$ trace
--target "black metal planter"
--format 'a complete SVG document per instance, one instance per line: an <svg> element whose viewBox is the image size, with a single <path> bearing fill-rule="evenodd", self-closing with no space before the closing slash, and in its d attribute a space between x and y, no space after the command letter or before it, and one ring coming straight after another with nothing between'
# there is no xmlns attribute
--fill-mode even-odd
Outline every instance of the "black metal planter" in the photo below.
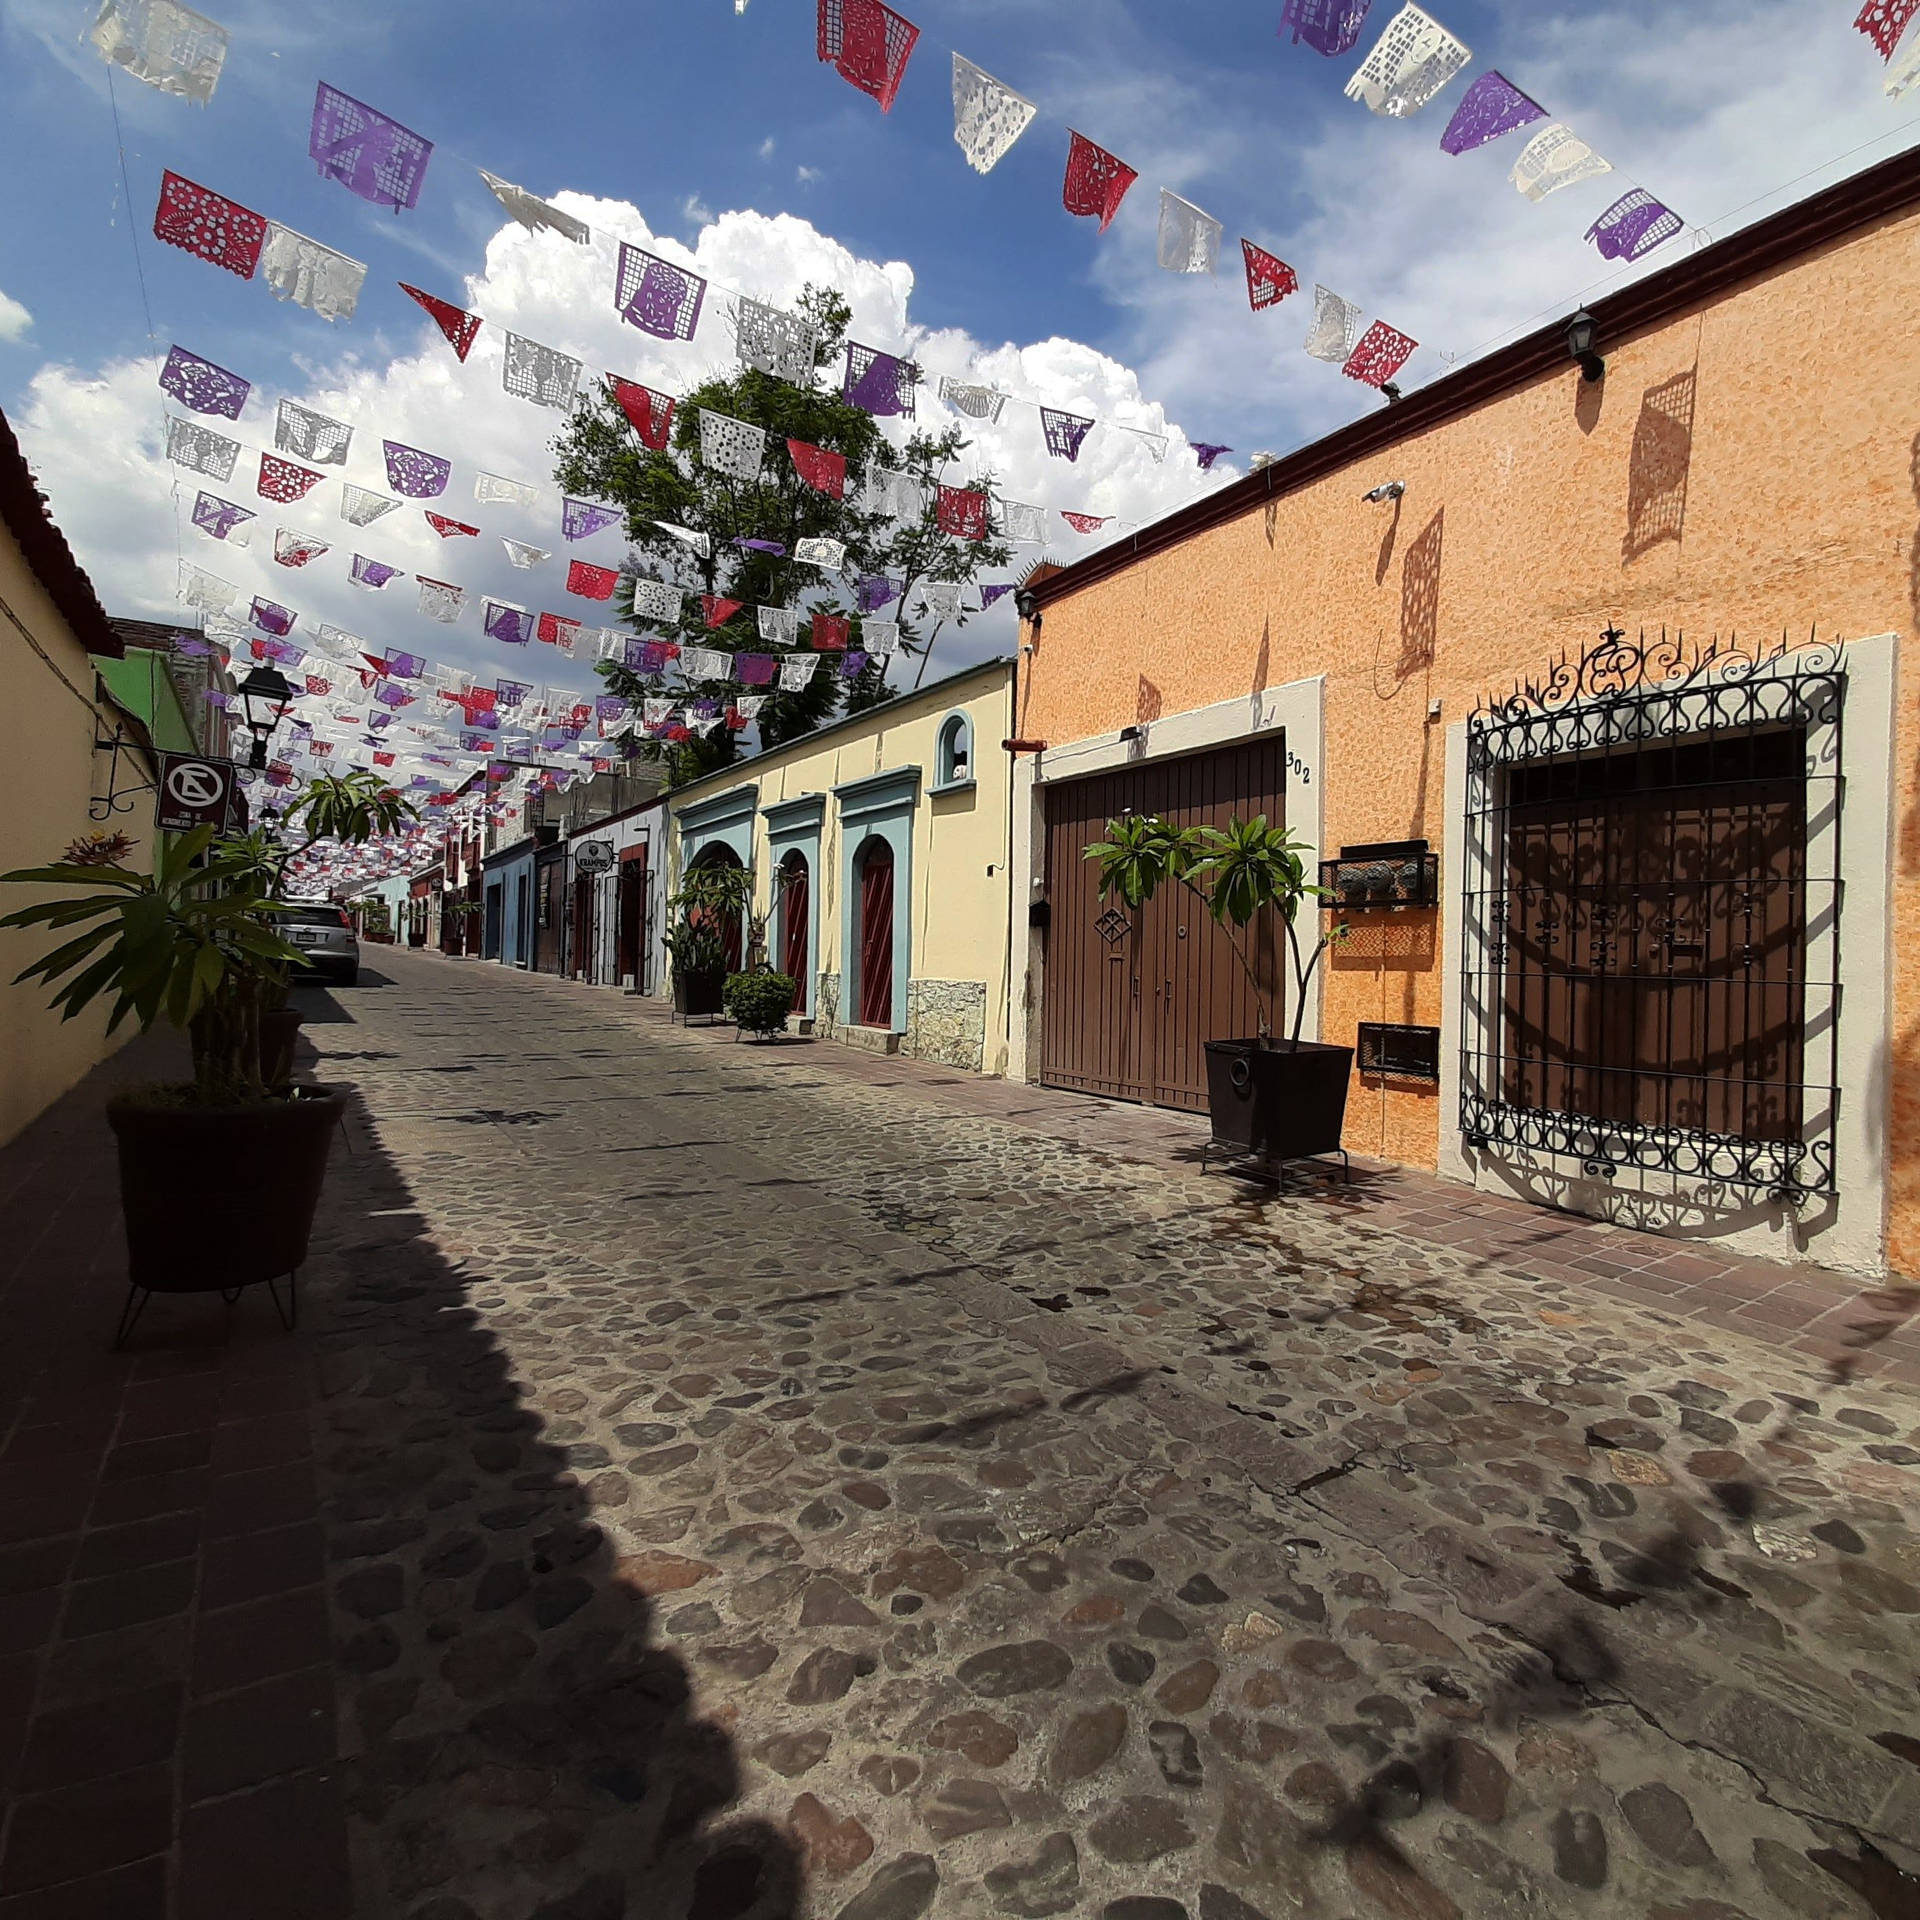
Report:
<svg viewBox="0 0 1920 1920"><path fill-rule="evenodd" d="M117 1099L107 1105L107 1118L116 1136L129 1257L129 1293L114 1344L123 1344L152 1293L219 1292L231 1303L245 1287L264 1283L284 1324L291 1329L297 1312L296 1274L305 1260L333 1134L346 1110L344 1095L324 1089L303 1090L303 1098L228 1109L166 1108ZM287 1300L282 1304L276 1282L288 1280ZM236 1180L225 1171L237 1164L248 1170Z"/></svg>
<svg viewBox="0 0 1920 1920"><path fill-rule="evenodd" d="M723 990L726 975L723 968L689 973L676 970L672 977L672 995L675 1012L683 1021L692 1017L718 1017L723 1011Z"/></svg>
<svg viewBox="0 0 1920 1920"><path fill-rule="evenodd" d="M1343 1171L1350 1180L1350 1165L1341 1141L1354 1049L1312 1041L1235 1039L1205 1042L1212 1136L1202 1158L1202 1169L1215 1154L1230 1159L1257 1159L1275 1166L1338 1153Z"/></svg>

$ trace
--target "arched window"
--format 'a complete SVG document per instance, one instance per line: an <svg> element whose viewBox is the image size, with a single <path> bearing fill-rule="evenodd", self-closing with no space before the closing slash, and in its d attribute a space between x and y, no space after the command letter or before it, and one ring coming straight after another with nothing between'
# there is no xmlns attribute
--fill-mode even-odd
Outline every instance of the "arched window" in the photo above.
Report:
<svg viewBox="0 0 1920 1920"><path fill-rule="evenodd" d="M968 717L962 713L953 713L942 723L937 740L935 791L972 784L974 779L972 730Z"/></svg>

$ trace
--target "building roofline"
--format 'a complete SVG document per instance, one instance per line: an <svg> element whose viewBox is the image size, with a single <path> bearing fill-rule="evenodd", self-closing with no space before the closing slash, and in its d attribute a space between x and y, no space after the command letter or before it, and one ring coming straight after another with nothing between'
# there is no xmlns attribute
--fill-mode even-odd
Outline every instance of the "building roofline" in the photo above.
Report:
<svg viewBox="0 0 1920 1920"><path fill-rule="evenodd" d="M29 567L87 654L113 659L124 658L124 646L100 602L94 588L53 519L24 454L4 413L0 413L0 518L17 543Z"/></svg>
<svg viewBox="0 0 1920 1920"><path fill-rule="evenodd" d="M923 687L903 691L880 706L847 716L726 766L660 796L676 808L681 799L712 786L717 791L754 777L753 769L790 751L808 748L839 733L869 724L876 714L884 714L912 701L924 699L976 676L996 669L1010 676L1014 665L1013 656L1002 656L983 661Z"/></svg>
<svg viewBox="0 0 1920 1920"><path fill-rule="evenodd" d="M484 870L492 867L495 862L507 864L524 851L530 855L541 844L534 835L527 835L514 842L483 855L481 864Z"/></svg>
<svg viewBox="0 0 1920 1920"><path fill-rule="evenodd" d="M618 824L665 804L668 796L663 788L656 792L646 800L602 818L590 825L566 831L562 836L568 842L597 833L607 827Z"/></svg>
<svg viewBox="0 0 1920 1920"><path fill-rule="evenodd" d="M1561 318L1271 463L1031 585L1041 607L1161 552L1459 417L1547 375L1565 373L1572 365ZM1912 148L1782 210L1590 304L1602 355L1625 340L1920 202L1920 147Z"/></svg>

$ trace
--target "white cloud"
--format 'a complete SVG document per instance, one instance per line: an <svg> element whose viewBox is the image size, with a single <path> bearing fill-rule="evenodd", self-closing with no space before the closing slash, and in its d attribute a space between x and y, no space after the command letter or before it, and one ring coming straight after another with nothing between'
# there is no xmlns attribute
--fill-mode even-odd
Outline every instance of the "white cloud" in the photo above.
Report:
<svg viewBox="0 0 1920 1920"><path fill-rule="evenodd" d="M697 227L705 227L713 221L714 216L712 210L697 193L690 193L683 202L681 211L684 218Z"/></svg>
<svg viewBox="0 0 1920 1920"><path fill-rule="evenodd" d="M0 342L11 343L21 341L34 325L32 315L26 307L0 290Z"/></svg>
<svg viewBox="0 0 1920 1920"><path fill-rule="evenodd" d="M190 523L199 477L164 461L164 406L153 359L119 361L93 371L51 363L37 373L16 423L58 519L113 611L162 618L174 613L178 556L301 613L295 640L322 621L343 627L380 648L400 648L485 673L589 684L585 662L568 672L548 648L507 649L480 634L478 598L483 592L600 624L605 610L563 591L569 557L616 563L623 552L617 529L572 546L561 539L550 446L562 418L500 389L502 336L508 329L644 383L676 394L733 365L728 289L786 305L808 284L836 286L854 308L853 335L865 344L914 356L928 377L919 424L961 423L972 443L952 477L991 471L1010 498L1145 522L1216 483L1198 472L1181 430L1128 366L1077 342L983 343L958 330L924 328L911 311L915 275L907 263L863 260L798 217L729 211L704 227L694 249L652 231L634 206L563 191L551 197L593 227L594 244L583 248L506 222L493 235L463 297L487 322L463 365L427 321L410 330L389 314L389 335L412 342L397 358L371 360L315 345L308 384L288 396L356 427L351 459L301 502L277 508L255 497L258 450L270 447L276 392L257 388L233 434L246 445L231 482L207 489L259 510L258 537L244 551L207 537ZM622 323L609 300L620 235L700 272L713 282L694 342L662 343ZM454 458L453 483L432 509L482 526L484 538L441 541L411 504L360 530L339 519L340 478L387 493L381 437ZM373 594L347 580L353 552L471 589L460 623L443 627L417 612L410 578ZM942 639L930 674L1008 647L1012 621L1005 602L992 615ZM962 419L935 399L940 374L997 385L1013 397L996 427ZM1073 466L1047 455L1033 403L1042 402L1101 420ZM540 485L536 510L474 504L476 469ZM300 571L275 565L271 529L278 523L336 544ZM529 572L509 566L501 535L552 549L555 558ZM1045 552L1064 558L1100 544L1053 519ZM1163 463L1155 463L1149 442L1117 427L1170 437ZM1015 574L1043 550L1016 548Z"/></svg>
<svg viewBox="0 0 1920 1920"><path fill-rule="evenodd" d="M1575 16L1556 6L1501 4L1468 74L1497 65L1589 140L1618 170L1532 206L1508 182L1524 132L1457 159L1441 153L1438 140L1465 87L1461 80L1409 121L1381 119L1340 97L1349 66L1282 45L1284 57L1325 78L1323 106L1287 130L1283 193L1276 193L1272 130L1245 114L1216 112L1197 82L1140 69L1137 50L1122 42L1059 78L1045 102L1078 126L1125 129L1124 156L1141 174L1092 270L1095 284L1127 313L1117 343L1148 385L1210 437L1293 447L1382 404L1376 396L1302 353L1316 279L1423 342L1402 383L1410 389L1612 287L1683 258L1684 239L1623 270L1606 263L1583 237L1595 217L1631 186L1643 185L1718 237L1882 158L1912 138L1912 110L1880 96L1880 62L1844 19L1812 19L1798 0L1705 0L1690 9L1662 8L1657 25L1617 4ZM1217 281L1164 274L1154 266L1155 190L1163 182L1228 222ZM1237 240L1243 234L1287 259L1300 273L1302 293L1260 314L1248 310Z"/></svg>
<svg viewBox="0 0 1920 1920"><path fill-rule="evenodd" d="M759 157L763 160L770 159L776 150L776 141L774 136L768 135L761 142L757 150Z"/></svg>
<svg viewBox="0 0 1920 1920"><path fill-rule="evenodd" d="M824 177L823 170L804 165L796 167L796 180L803 184L810 184L818 181Z"/></svg>

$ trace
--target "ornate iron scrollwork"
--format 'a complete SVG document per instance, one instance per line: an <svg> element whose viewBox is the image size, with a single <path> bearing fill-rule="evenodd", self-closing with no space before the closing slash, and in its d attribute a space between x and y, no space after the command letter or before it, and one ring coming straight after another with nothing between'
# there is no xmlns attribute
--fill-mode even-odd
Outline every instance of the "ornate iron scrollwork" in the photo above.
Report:
<svg viewBox="0 0 1920 1920"><path fill-rule="evenodd" d="M1606 700L1648 691L1683 692L1699 682L1744 680L1792 653L1809 657L1795 661L1797 669L1811 673L1830 671L1838 663L1839 644L1820 641L1815 632L1802 639L1783 634L1777 641L1756 647L1733 638L1694 642L1678 631L1630 639L1624 630L1609 625L1576 660L1563 652L1542 678L1521 680L1503 697L1485 696L1469 716L1469 725L1528 719L1580 700Z"/></svg>

